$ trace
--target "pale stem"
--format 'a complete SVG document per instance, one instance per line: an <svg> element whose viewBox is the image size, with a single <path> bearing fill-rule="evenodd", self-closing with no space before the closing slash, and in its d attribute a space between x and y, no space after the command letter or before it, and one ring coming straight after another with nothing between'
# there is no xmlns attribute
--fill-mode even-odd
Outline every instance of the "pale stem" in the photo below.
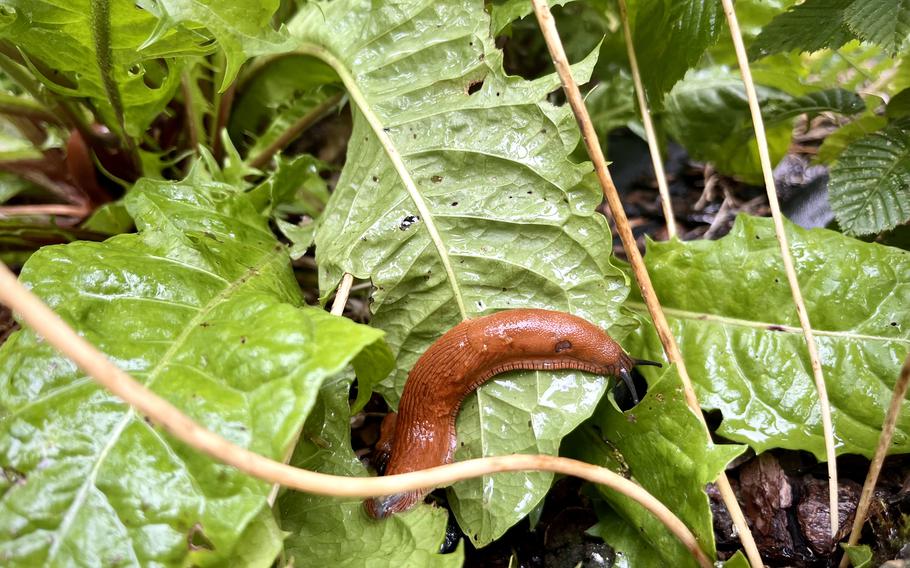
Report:
<svg viewBox="0 0 910 568"><path fill-rule="evenodd" d="M793 262L780 208L778 201L769 150L759 104L745 48L733 5L732 0L721 0L730 30L750 109L769 203L784 266L793 300L807 346L816 389L818 393L823 429L829 481L830 526L832 538L836 536L839 524L838 513L838 478L831 410L819 355L815 340Z"/></svg>
<svg viewBox="0 0 910 568"><path fill-rule="evenodd" d="M677 236L677 229L662 159L661 154L640 73L632 37L626 4L625 0L619 0L619 4L623 26L626 46L635 90L641 113L642 121L657 182L668 233L668 238L671 239Z"/></svg>
<svg viewBox="0 0 910 568"><path fill-rule="evenodd" d="M349 273L344 273L342 280L338 287L331 310L331 313L336 316L342 316L353 284L353 275Z"/></svg>
<svg viewBox="0 0 910 568"><path fill-rule="evenodd" d="M885 458L890 447L896 427L897 420L910 383L910 355L909 353L904 362L897 382L894 388L890 404L883 425L876 450L862 490L851 531L848 540L848 545L853 546L857 544L860 538L863 526L871 504L876 484ZM849 557L845 553L840 562L839 568L846 568L849 563Z"/></svg>
<svg viewBox="0 0 910 568"><path fill-rule="evenodd" d="M648 309L669 361L675 363L684 388L686 402L705 427L707 433L707 426L683 359L662 310L623 209L621 201L610 174L595 131L577 85L572 76L571 69L546 0L532 0L538 21L569 103L581 130L585 144L615 221L616 227L631 265L632 271ZM754 568L760 568L762 564L758 550L726 475L722 472L717 480L718 488L733 521L750 562Z"/></svg>

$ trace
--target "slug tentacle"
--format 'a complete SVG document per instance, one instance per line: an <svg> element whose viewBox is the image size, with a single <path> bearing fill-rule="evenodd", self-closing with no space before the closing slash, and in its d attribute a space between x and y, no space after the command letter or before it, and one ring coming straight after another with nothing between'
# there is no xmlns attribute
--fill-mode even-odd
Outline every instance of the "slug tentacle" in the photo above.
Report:
<svg viewBox="0 0 910 568"><path fill-rule="evenodd" d="M449 463L453 460L456 445L455 422L463 399L497 374L516 369L564 370L571 369L617 377L626 384L636 405L639 399L630 373L636 364L661 366L655 362L633 359L603 330L581 318L565 313L539 309L519 309L506 311L460 323L447 332L428 348L410 371L401 399L398 416L384 421L375 456L389 455L385 475L410 472ZM378 519L411 508L426 496L430 489L365 500L365 509L369 516Z"/></svg>

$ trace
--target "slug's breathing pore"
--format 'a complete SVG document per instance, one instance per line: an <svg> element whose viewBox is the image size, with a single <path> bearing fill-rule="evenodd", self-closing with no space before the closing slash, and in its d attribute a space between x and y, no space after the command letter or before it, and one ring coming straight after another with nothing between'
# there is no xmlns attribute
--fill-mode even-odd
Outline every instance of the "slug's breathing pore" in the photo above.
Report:
<svg viewBox="0 0 910 568"><path fill-rule="evenodd" d="M538 309L516 309L462 322L447 332L424 352L410 372L401 398L398 414L390 413L383 422L375 453L380 470L385 463L385 475L415 471L449 463L453 460L456 444L455 421L464 398L494 376L510 370L576 370L620 378L629 390L635 404L638 398L630 370L637 365L661 365L655 362L633 359L602 329L579 317L560 312ZM409 509L425 497L430 490L416 490L367 500L363 504L368 515L377 519Z"/></svg>

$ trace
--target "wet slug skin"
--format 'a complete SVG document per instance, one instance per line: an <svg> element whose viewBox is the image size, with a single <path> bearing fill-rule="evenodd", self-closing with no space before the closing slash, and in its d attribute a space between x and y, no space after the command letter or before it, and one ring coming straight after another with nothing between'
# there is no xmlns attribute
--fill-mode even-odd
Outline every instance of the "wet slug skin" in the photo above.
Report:
<svg viewBox="0 0 910 568"><path fill-rule="evenodd" d="M630 389L634 402L639 402L629 371L637 364L658 364L631 359L605 331L585 320L567 313L539 309L515 309L461 322L447 332L428 348L410 371L400 402L398 414L389 414L384 421L377 449L380 465L385 462L385 475L411 472L453 462L456 445L456 418L465 397L496 375L510 370L576 370L621 378ZM430 490L417 490L368 500L363 503L369 516L378 519L409 509L422 500Z"/></svg>

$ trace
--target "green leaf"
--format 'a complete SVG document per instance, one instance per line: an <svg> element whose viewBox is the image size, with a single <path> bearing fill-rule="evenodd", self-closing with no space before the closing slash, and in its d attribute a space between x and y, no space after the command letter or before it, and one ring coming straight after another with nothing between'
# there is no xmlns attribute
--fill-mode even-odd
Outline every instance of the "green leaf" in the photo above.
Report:
<svg viewBox="0 0 910 568"><path fill-rule="evenodd" d="M383 10L370 10L365 0L306 6L289 28L301 39L300 49L329 61L342 78L352 101L354 122L345 166L315 235L322 296L336 287L345 271L374 283L372 323L386 331L397 360L397 374L378 389L395 406L410 367L432 342L462 319L509 308L542 307L575 313L606 329L619 321L619 304L628 292L625 277L608 262L613 243L604 218L596 212L602 196L591 184L589 164L575 164L567 158L580 140L569 108L552 106L545 97L560 86L555 74L531 82L504 74L501 52L495 48L482 2L429 2ZM507 441L495 436L505 417L517 424L537 423L546 438L566 429L534 410L546 406L554 388L583 401L569 411L575 423L591 413L597 398L585 396L594 381L603 390L604 382L574 373L511 374L486 390L515 382L528 386L517 399L491 401L484 389L468 399L463 412L476 417L470 425L462 417L459 440L472 455L500 454L517 445L533 453L556 450L552 439L538 440L535 428L526 428ZM551 475L513 474L461 483L455 487L456 500L486 484L492 499L484 505L510 514L496 516L494 524L479 526L465 520L486 518L477 501L455 505L462 528L482 544L497 537L540 502L549 486ZM595 61L592 56L575 67L576 78L586 80ZM500 488L524 487L522 494ZM430 222L439 236L431 238Z"/></svg>
<svg viewBox="0 0 910 568"><path fill-rule="evenodd" d="M749 568L750 565L748 560L741 550L737 550L735 554L729 559L723 563L724 568Z"/></svg>
<svg viewBox="0 0 910 568"><path fill-rule="evenodd" d="M910 130L910 123L905 121L893 124L884 129L853 142L846 148L830 171L829 194L831 205L840 226L846 234L860 235L880 232L892 228L910 219Z"/></svg>
<svg viewBox="0 0 910 568"><path fill-rule="evenodd" d="M628 6L632 35L644 85L650 103L655 109L659 108L664 96L691 68L695 67L707 49L715 43L724 29L724 18L721 3L692 0L629 0Z"/></svg>
<svg viewBox="0 0 910 568"><path fill-rule="evenodd" d="M829 164L838 158L843 151L851 144L867 135L882 129L887 125L887 118L868 112L857 119L839 128L825 138L816 156L818 161L824 164Z"/></svg>
<svg viewBox="0 0 910 568"><path fill-rule="evenodd" d="M680 380L674 366L650 384L648 393L639 405L626 412L621 412L609 398L604 398L590 421L566 440L566 449L570 455L587 462L605 466L635 480L673 511L692 531L704 551L713 557L715 549L711 510L704 485L714 481L730 461L746 450L745 446L712 444L707 431L685 402ZM649 512L634 501L602 486L596 486L612 508L613 514L601 516L601 524L593 532L628 557L631 566L647 566L661 564L673 566L697 566L690 552Z"/></svg>
<svg viewBox="0 0 910 568"><path fill-rule="evenodd" d="M296 122L315 111L319 114L319 106L339 92L336 73L323 62L309 56L293 55L279 58L255 69L249 77L242 77L243 87L234 106L229 125L232 140L242 141L250 149L246 152L247 160L255 158L282 135Z"/></svg>
<svg viewBox="0 0 910 568"><path fill-rule="evenodd" d="M218 43L225 56L226 66L220 87L222 91L233 81L245 61L254 56L285 51L293 47L284 29L277 31L271 28L271 19L280 4L280 0L234 0L227 2L211 0L138 0L139 5L158 17L158 26L145 44L152 43L173 30L197 30L198 26L205 28Z"/></svg>
<svg viewBox="0 0 910 568"><path fill-rule="evenodd" d="M905 43L910 33L910 0L854 0L844 11L844 20L860 38L880 45L894 56Z"/></svg>
<svg viewBox="0 0 910 568"><path fill-rule="evenodd" d="M645 260L655 288L680 347L703 408L720 410L723 417L718 433L728 439L749 444L758 454L772 447L808 451L823 460L825 453L817 398L804 339L791 298L771 220L740 215L728 237L715 241L649 243ZM910 349L910 313L906 309L910 279L910 252L874 244L864 243L827 229L804 230L789 223L785 224L798 277L818 346L831 405L838 452L871 456L901 364ZM629 341L628 348L639 356L659 357L663 351L651 327ZM902 412L894 441L894 453L910 452L910 417ZM627 306L644 314L643 305L633 301ZM905 402L904 412L910 411L910 402Z"/></svg>
<svg viewBox="0 0 910 568"><path fill-rule="evenodd" d="M281 231L292 243L290 255L293 260L301 257L313 243L317 220L324 209L329 198L328 186L320 174L331 169L329 165L307 154L303 154L292 158L278 157L275 171L261 184L251 191L251 196L259 209L273 218ZM292 223L287 220L292 217L297 217Z"/></svg>
<svg viewBox="0 0 910 568"><path fill-rule="evenodd" d="M293 559L294 566L305 567L342 566L355 567L381 563L388 566L428 566L435 567L462 566L464 544L453 553L444 555L438 553L445 535L448 514L444 509L422 504L413 510L378 521L369 518L364 511L361 500L332 498L287 490L278 500L282 528L292 533L286 540L285 550ZM351 381L338 378L327 382L323 387L316 405L308 418L292 461L294 465L319 472L350 476L364 476L368 473L350 448L350 410L346 400Z"/></svg>
<svg viewBox="0 0 910 568"><path fill-rule="evenodd" d="M381 342L382 332L304 305L286 254L246 196L227 185L201 181L197 175L179 183L140 181L125 199L139 231L96 243L82 242L39 250L28 262L20 278L70 324L124 369L207 428L248 449L279 460L286 455L313 404L322 381L344 369L369 346ZM31 331L23 330L10 337L0 349L0 461L9 482L0 487L0 557L5 566L66 565L90 560L99 564L213 565L244 554L250 542L273 543L276 537L263 523L270 487L183 445L95 383Z"/></svg>
<svg viewBox="0 0 910 568"><path fill-rule="evenodd" d="M886 116L891 120L896 120L910 116L910 89L904 89L893 96L886 106Z"/></svg>
<svg viewBox="0 0 910 568"><path fill-rule="evenodd" d="M115 132L125 129L126 134L134 138L140 137L173 96L178 85L184 56L206 52L197 43L197 38L185 32L165 34L156 45L142 45L158 23L153 15L130 2L78 0L50 0L42 2L27 0L8 0L5 4L7 10L14 13L14 19L5 25L0 24L0 37L9 41L25 53L31 62L54 70L55 77L37 74L51 90L68 96L88 98L108 127Z"/></svg>
<svg viewBox="0 0 910 568"><path fill-rule="evenodd" d="M533 13L532 3L524 0L493 0L490 4L491 31L493 35L498 35L510 24L515 21L523 18ZM574 0L548 0L547 4L550 8L567 4Z"/></svg>
<svg viewBox="0 0 910 568"><path fill-rule="evenodd" d="M105 204L97 208L87 220L82 223L81 227L88 230L94 231L108 235L116 235L122 233L129 232L133 227L133 220L130 216L125 205L122 200Z"/></svg>
<svg viewBox="0 0 910 568"><path fill-rule="evenodd" d="M807 0L778 16L764 28L749 49L750 58L756 59L775 53L797 50L808 52L813 52L825 48L835 49L856 38L844 20L845 12L851 5L862 4L866 0Z"/></svg>
<svg viewBox="0 0 910 568"><path fill-rule="evenodd" d="M723 68L714 68L693 72L675 86L665 100L667 132L687 149L695 159L711 161L720 172L741 177L748 182L761 182L761 170L751 117L742 82L738 75ZM782 157L790 143L791 129L788 123L767 124L766 130L771 158L774 163ZM790 100L789 96L779 91L756 85L760 103L763 108Z"/></svg>
<svg viewBox="0 0 910 568"><path fill-rule="evenodd" d="M852 546L845 544L841 544L841 546L844 550L846 555L850 558L850 564L855 568L868 568L872 565L873 559L873 554L870 547L867 545L860 545Z"/></svg>
<svg viewBox="0 0 910 568"><path fill-rule="evenodd" d="M793 118L802 114L808 114L811 118L823 112L832 112L847 116L863 112L866 108L863 99L856 93L839 88L832 88L810 93L771 105L769 109L763 110L763 116L768 123L772 123Z"/></svg>

